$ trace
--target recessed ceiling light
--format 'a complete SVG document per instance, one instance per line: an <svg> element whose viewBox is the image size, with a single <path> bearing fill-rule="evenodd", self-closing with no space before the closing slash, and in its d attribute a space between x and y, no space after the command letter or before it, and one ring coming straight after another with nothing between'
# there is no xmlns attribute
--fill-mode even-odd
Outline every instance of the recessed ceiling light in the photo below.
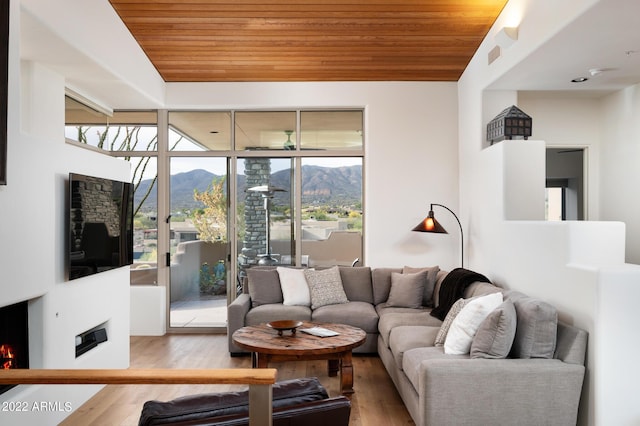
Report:
<svg viewBox="0 0 640 426"><path fill-rule="evenodd" d="M579 83L587 81L589 79L586 77L579 77L572 79L571 82L575 83Z"/></svg>

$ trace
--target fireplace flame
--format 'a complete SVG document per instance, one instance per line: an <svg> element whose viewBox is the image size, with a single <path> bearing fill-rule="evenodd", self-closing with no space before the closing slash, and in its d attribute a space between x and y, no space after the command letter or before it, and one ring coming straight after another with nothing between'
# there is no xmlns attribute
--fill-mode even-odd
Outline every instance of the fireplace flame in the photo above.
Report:
<svg viewBox="0 0 640 426"><path fill-rule="evenodd" d="M15 357L12 347L8 345L2 344L0 347L0 369L10 369L15 367L13 361Z"/></svg>

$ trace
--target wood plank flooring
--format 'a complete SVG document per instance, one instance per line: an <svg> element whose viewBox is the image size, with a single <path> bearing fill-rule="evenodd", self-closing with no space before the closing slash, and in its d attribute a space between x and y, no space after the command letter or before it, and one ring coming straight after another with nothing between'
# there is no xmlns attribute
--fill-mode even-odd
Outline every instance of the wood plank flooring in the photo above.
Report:
<svg viewBox="0 0 640 426"><path fill-rule="evenodd" d="M130 368L247 368L251 366L250 357L229 357L226 335L202 334L174 334L157 337L131 337ZM168 400L181 396L205 392L219 392L237 389L241 387L228 385L108 385L62 422L61 426L117 425L136 426L144 402L151 399ZM391 426L409 426L414 424L379 358L375 355L354 355L354 390L350 426L386 425ZM328 377L326 361L297 362L275 363L269 366L278 369L278 380L311 376L317 376L332 396L339 394L340 377Z"/></svg>

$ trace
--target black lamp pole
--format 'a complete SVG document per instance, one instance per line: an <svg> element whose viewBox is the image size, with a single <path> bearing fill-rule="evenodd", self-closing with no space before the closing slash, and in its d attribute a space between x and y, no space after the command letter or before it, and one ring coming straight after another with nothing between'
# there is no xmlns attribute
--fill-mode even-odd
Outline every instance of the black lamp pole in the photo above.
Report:
<svg viewBox="0 0 640 426"><path fill-rule="evenodd" d="M449 211L453 215L457 222L459 226L461 237L461 267L465 268L464 267L464 252L463 231L461 223L459 219L455 213L450 209L444 205L435 203L430 204L430 209L428 213L428 216L415 227L411 230L419 232L440 233L448 233L440 224L435 218L435 215L433 209L434 206L438 206L443 208Z"/></svg>

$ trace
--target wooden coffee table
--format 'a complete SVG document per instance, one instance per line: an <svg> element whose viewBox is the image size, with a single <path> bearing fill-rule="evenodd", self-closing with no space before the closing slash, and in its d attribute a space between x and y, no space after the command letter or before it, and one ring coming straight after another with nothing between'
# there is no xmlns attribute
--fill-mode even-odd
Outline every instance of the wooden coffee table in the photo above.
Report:
<svg viewBox="0 0 640 426"><path fill-rule="evenodd" d="M328 376L336 376L339 371L342 394L349 395L353 393L353 378L352 349L362 345L366 338L366 334L362 329L348 325L304 322L294 335L288 330L280 336L277 331L265 324L244 327L233 333L232 337L235 344L244 349L251 351L252 355L252 367L257 368L266 368L270 362L318 360L328 360ZM299 330L303 328L322 327L339 333L339 335L330 337L318 337Z"/></svg>

